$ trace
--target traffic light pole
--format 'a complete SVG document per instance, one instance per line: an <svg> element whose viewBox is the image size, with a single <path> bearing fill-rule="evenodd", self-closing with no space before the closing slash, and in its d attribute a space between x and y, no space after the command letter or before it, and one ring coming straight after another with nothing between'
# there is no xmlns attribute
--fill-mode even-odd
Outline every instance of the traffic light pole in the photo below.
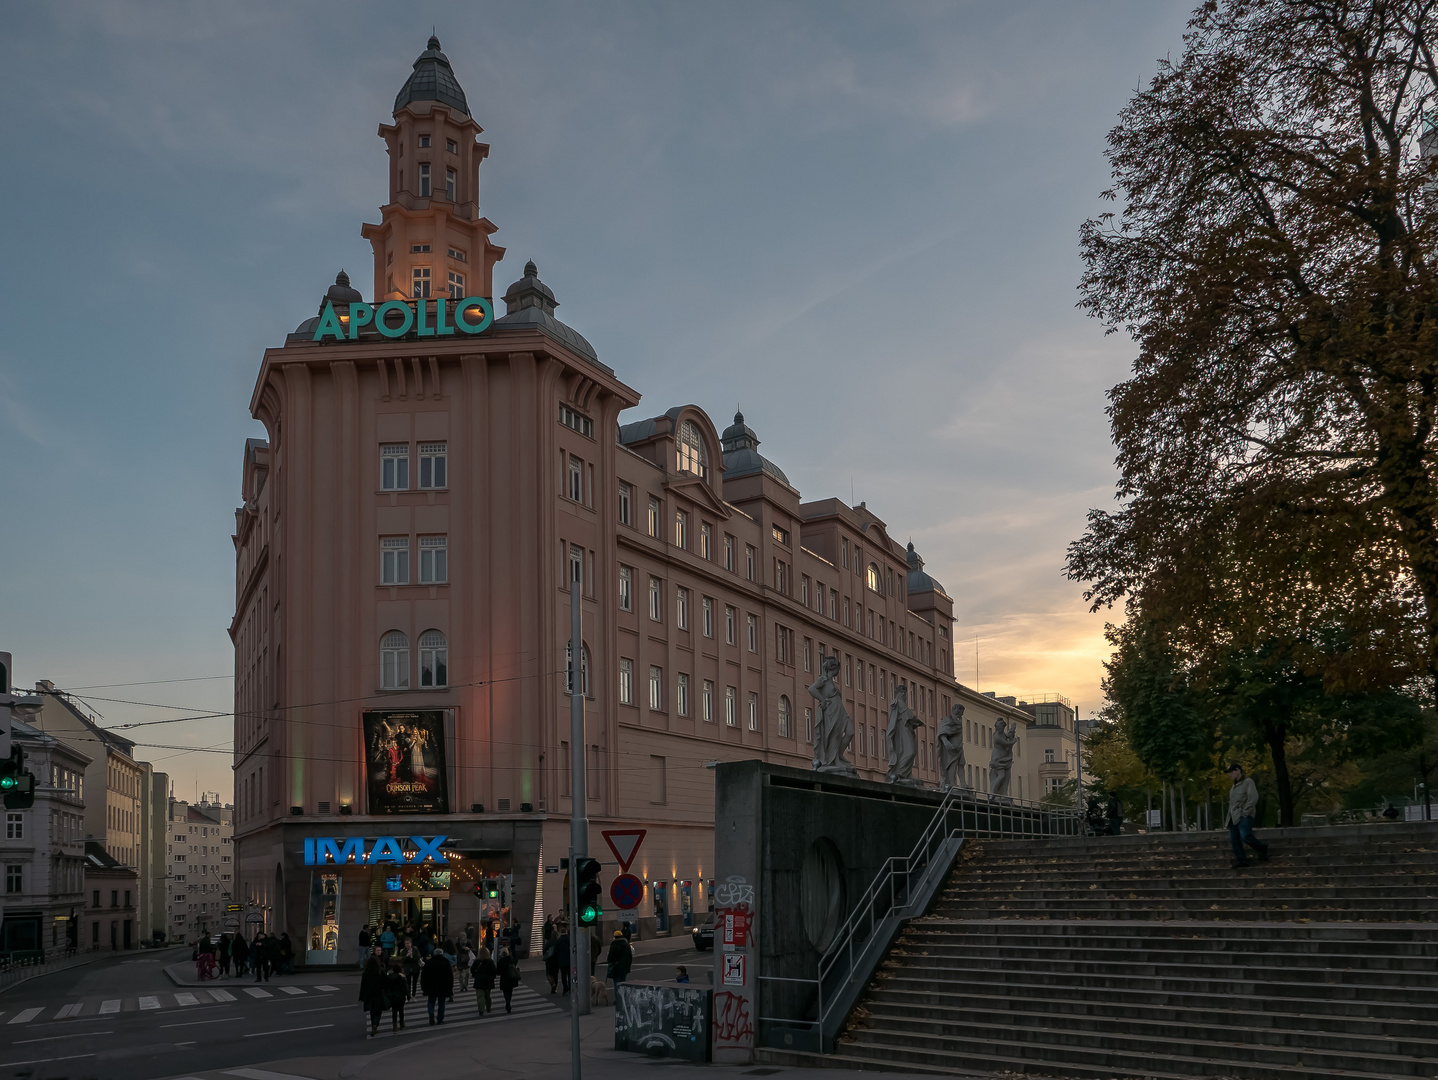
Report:
<svg viewBox="0 0 1438 1080"><path fill-rule="evenodd" d="M572 1074L573 1080L581 1080L580 1029L579 1017L590 1013L589 977L590 955L588 930L579 925L578 884L578 864L588 853L587 797L585 783L585 762L586 742L584 718L583 659L581 616L582 583L571 576L570 586L571 600L570 676L571 689L571 839L569 857L570 903L569 939L570 943Z"/></svg>

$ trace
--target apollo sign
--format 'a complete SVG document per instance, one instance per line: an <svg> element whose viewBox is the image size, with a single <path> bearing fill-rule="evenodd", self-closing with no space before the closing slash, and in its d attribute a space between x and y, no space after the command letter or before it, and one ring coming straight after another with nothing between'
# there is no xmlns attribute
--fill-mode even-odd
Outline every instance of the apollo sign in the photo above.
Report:
<svg viewBox="0 0 1438 1080"><path fill-rule="evenodd" d="M424 298L415 301L391 300L374 306L360 302L350 303L346 316L337 313L332 302L326 301L313 337L313 342L356 340L362 327L371 326L384 337L396 339L412 335L422 338L480 334L493 324L493 307L488 299L477 295L453 301L445 297L432 299Z"/></svg>
<svg viewBox="0 0 1438 1080"><path fill-rule="evenodd" d="M391 863L398 864L416 864L431 860L438 863L447 863L447 857L439 846L448 838L443 835L430 838L412 836L407 838L415 846L413 851L402 850L399 837L382 836L375 839L372 845L366 848L367 838L356 837L342 838L304 838L304 865L309 866L350 863L367 864Z"/></svg>

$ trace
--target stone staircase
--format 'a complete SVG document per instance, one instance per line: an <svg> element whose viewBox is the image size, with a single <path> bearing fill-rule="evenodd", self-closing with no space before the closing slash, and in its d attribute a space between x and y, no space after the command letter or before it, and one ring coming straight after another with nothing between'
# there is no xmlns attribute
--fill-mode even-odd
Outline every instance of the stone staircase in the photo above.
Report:
<svg viewBox="0 0 1438 1080"><path fill-rule="evenodd" d="M1036 1076L1111 1077L1365 1078L1438 1077L1438 822L1268 831L1274 856L1266 863L1234 871L1226 832L971 844L928 915L909 921L832 1054L804 1062L944 1074L1010 1071Z"/></svg>

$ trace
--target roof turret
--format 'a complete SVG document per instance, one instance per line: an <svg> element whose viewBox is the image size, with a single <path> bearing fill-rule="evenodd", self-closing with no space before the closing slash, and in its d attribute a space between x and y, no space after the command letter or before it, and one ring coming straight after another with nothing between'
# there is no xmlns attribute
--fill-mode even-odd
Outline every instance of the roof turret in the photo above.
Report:
<svg viewBox="0 0 1438 1080"><path fill-rule="evenodd" d="M393 111L397 112L407 104L418 101L437 101L470 116L466 97L455 76L447 56L441 51L439 39L432 35L428 41L427 48L414 62L413 71L396 97Z"/></svg>
<svg viewBox="0 0 1438 1080"><path fill-rule="evenodd" d="M725 430L721 437L726 481L754 473L763 472L788 486L792 486L781 469L756 451L760 441L754 431L745 422L742 412L736 412L733 424Z"/></svg>

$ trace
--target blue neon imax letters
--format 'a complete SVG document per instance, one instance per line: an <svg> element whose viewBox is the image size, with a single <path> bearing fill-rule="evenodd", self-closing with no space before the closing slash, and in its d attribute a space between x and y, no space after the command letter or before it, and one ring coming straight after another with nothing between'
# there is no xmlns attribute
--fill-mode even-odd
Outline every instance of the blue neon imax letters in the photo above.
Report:
<svg viewBox="0 0 1438 1080"><path fill-rule="evenodd" d="M447 857L440 847L448 837L441 835L429 838L413 836L407 838L417 849L408 853L402 849L398 837L392 836L377 837L367 851L365 839L360 837L340 838L304 838L304 865L311 866L349 863L366 864L379 863L412 864L428 861L447 863Z"/></svg>

